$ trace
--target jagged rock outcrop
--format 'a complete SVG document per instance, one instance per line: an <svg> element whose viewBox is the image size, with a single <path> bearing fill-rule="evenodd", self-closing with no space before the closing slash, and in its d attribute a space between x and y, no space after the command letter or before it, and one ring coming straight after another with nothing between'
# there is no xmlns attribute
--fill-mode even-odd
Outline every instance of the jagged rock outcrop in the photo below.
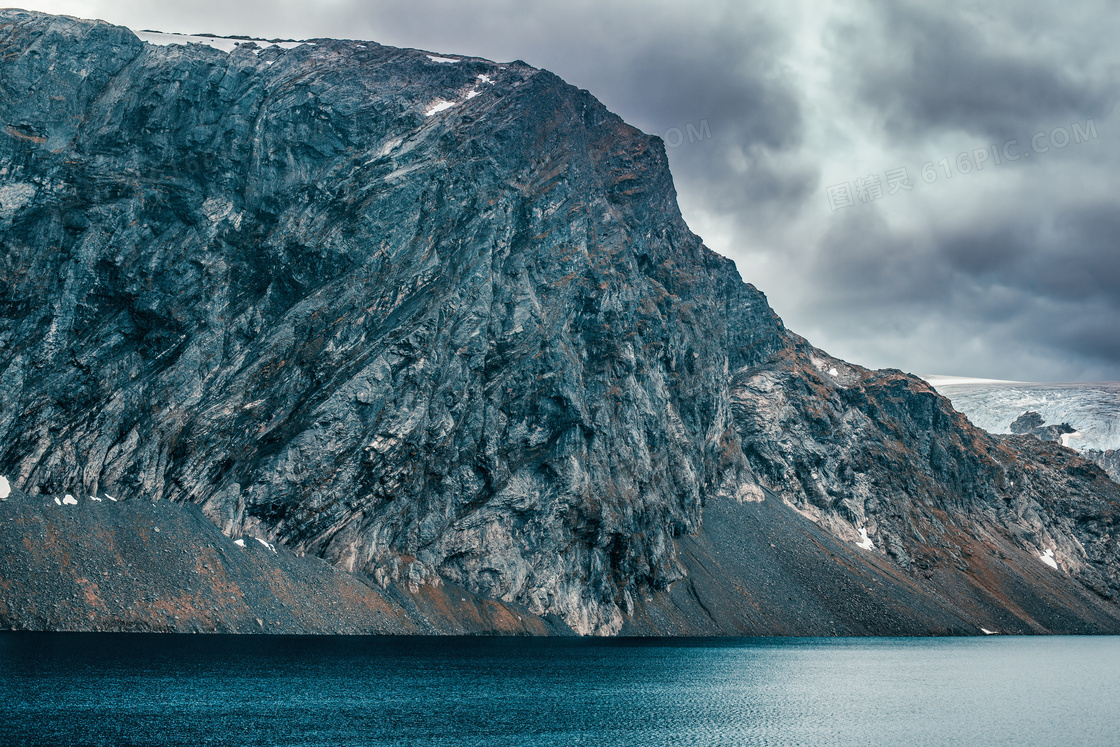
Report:
<svg viewBox="0 0 1120 747"><path fill-rule="evenodd" d="M1044 425L1044 420L1039 413L1032 411L1026 411L1013 421L1010 426L1011 433L1019 435L1033 435L1044 441L1060 441L1063 435L1075 433L1075 429L1068 423Z"/></svg>
<svg viewBox="0 0 1120 747"><path fill-rule="evenodd" d="M1032 411L1026 411L1012 422L1010 427L1011 433L1025 435L1032 435L1044 441L1062 441L1062 435L1078 433L1076 429L1068 423L1046 425L1044 420L1039 413ZM1115 481L1120 482L1120 452L1115 450L1086 449L1080 452L1081 457L1097 464Z"/></svg>
<svg viewBox="0 0 1120 747"><path fill-rule="evenodd" d="M902 568L927 576L949 565L967 573L977 540L994 546L996 536L1008 538L1040 560L1055 556L1060 567L1103 598L1113 599L1120 589L1120 565L1115 533L1120 513L1120 489L1104 472L1066 447L1023 436L994 436L973 427L924 381L897 371L871 371L834 359L802 342L777 362L738 373L731 392L736 419L747 453L762 484L835 535L857 541L856 527L865 528L877 547Z"/></svg>
<svg viewBox="0 0 1120 747"><path fill-rule="evenodd" d="M891 617L904 632L972 632L969 602L937 600L948 582L986 597L980 615L1008 609L1029 630L1120 630L1115 529L1120 488L1069 451L983 434L921 381L897 372L871 372L830 358L786 330L760 293L689 231L681 218L661 142L625 124L587 93L527 64L441 57L364 42L318 40L283 47L247 42L227 52L204 45L152 45L110 24L0 10L0 383L0 472L34 500L71 493L196 504L227 536L249 535L321 558L393 589L454 585L564 621L579 633L802 630L828 632L828 591L817 590L820 625L750 617L750 601L724 599L718 621L695 584L696 568L732 541L704 524L714 515L737 527L761 500L769 521L818 528L830 549L811 567L886 579L927 613ZM964 553L994 547L1016 583L972 582ZM832 630L873 632L890 596L874 597ZM1040 584L1073 612L1054 618L1023 588ZM740 563L726 588L751 586L750 568ZM782 582L808 590L814 572L802 569ZM994 568L984 557L973 562L976 576Z"/></svg>

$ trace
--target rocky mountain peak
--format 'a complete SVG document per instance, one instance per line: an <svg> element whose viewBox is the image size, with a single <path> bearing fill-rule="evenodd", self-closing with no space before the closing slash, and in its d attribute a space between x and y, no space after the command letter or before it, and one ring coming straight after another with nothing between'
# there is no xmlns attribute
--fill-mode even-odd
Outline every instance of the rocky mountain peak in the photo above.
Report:
<svg viewBox="0 0 1120 747"><path fill-rule="evenodd" d="M688 629L677 615L712 609L695 583L698 565L717 556L702 540L709 515L757 534L743 512L764 511L771 528L811 525L836 551L872 574L912 574L923 599L934 600L949 582L1003 600L1006 588L977 580L998 545L1012 574L1052 572L1032 556L1050 548L1064 576L1042 582L1078 608L1068 618L1105 628L1120 617L1109 599L1120 586L1113 535L1118 487L1078 458L976 430L925 383L897 371L872 372L831 357L786 330L761 293L689 231L680 215L662 141L625 124L587 93L530 66L328 39L293 42L164 39L97 22L0 10L0 222L0 471L30 497L68 492L197 505L227 536L251 536L321 558L389 589L453 585L563 620L578 633ZM718 592L728 609L702 624L733 629L753 604L749 573ZM958 626L964 601L930 602L927 625ZM820 602L847 621L873 619L883 600L842 614L823 591ZM1062 627L1022 599L1023 625Z"/></svg>

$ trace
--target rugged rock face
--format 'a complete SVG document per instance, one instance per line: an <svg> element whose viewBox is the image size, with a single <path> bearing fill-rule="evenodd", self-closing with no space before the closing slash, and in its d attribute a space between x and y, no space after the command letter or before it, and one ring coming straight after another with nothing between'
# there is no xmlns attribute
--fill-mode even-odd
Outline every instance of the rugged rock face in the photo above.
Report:
<svg viewBox="0 0 1120 747"><path fill-rule="evenodd" d="M1044 441L1063 441L1063 435L1079 433L1076 429L1068 423L1054 424L1047 425L1039 413L1032 411L1026 411L1011 423L1010 430L1015 434L1032 435ZM1097 464L1115 481L1120 482L1120 453L1116 450L1087 449L1079 453L1082 457Z"/></svg>
<svg viewBox="0 0 1120 747"><path fill-rule="evenodd" d="M1116 481L1120 482L1120 452L1116 449L1120 441L1120 382L1034 384L1017 382L956 382L936 376L938 390L975 424L993 433L1018 432L1010 427L1015 423L1043 440L1057 440L1078 451L1081 456L1100 465ZM1047 420L1062 425L1045 425Z"/></svg>
<svg viewBox="0 0 1120 747"><path fill-rule="evenodd" d="M973 427L924 381L897 371L869 371L832 358L802 342L770 364L738 372L732 386L733 407L748 456L763 485L837 536L860 541L853 528L864 527L876 547L902 568L927 578L952 568L970 574L977 543L992 553L1004 537L1042 562L1056 556L1059 567L1103 598L1114 599L1120 588L1120 567L1116 536L1120 489L1102 470L1063 446L1023 436L996 437Z"/></svg>
<svg viewBox="0 0 1120 747"><path fill-rule="evenodd" d="M0 473L33 499L70 493L195 504L228 536L255 536L374 579L384 589L456 586L563 620L580 634L701 629L696 610L674 602L713 551L706 517L763 500L768 521L819 527L833 548L813 562L887 576L930 603L928 615L907 617L906 632L970 630L967 603L935 602L942 581L991 570L987 560L965 561L978 548L1016 548L1008 566L1031 577L1057 566L1048 598L1077 611L1046 618L1027 592L994 581L979 585L1030 630L1120 629L1118 555L1114 537L1120 488L1066 449L979 432L920 380L895 372L871 372L828 357L785 329L762 295L687 229L680 215L661 142L624 124L587 93L524 64L443 58L366 43L319 39L289 48L245 43L228 52L203 45L151 45L119 26L0 10L0 391ZM875 596L843 631L875 631L876 611L899 602ZM750 594L724 605L721 618L747 620ZM714 630L777 630L774 617ZM727 585L751 587L752 570L741 563Z"/></svg>
<svg viewBox="0 0 1120 747"><path fill-rule="evenodd" d="M1045 425L1044 420L1039 413L1032 411L1026 411L1010 424L1010 429L1013 434L1022 435L1028 434L1033 435L1044 441L1060 441L1063 435L1075 433L1075 429L1067 423Z"/></svg>
<svg viewBox="0 0 1120 747"><path fill-rule="evenodd" d="M1115 481L1120 483L1120 450L1088 450L1081 455L1085 458L1097 464Z"/></svg>

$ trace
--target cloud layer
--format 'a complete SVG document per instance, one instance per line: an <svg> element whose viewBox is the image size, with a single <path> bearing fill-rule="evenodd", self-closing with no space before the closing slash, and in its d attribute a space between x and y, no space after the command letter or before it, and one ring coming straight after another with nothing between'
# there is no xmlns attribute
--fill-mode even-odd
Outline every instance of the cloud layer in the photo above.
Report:
<svg viewBox="0 0 1120 747"><path fill-rule="evenodd" d="M610 2L527 3L513 0L384 2L186 2L165 5L129 0L44 0L35 9L109 20L135 28L292 38L346 37L501 60L522 59L588 89L629 122L666 140L684 216L710 247L736 260L743 277L761 287L790 326L833 354L866 364L914 371L1023 380L1116 380L1120 378L1120 133L1115 109L1120 58L1120 12L1109 2L1084 2L1071 9L1055 3L927 2L660 3Z"/></svg>

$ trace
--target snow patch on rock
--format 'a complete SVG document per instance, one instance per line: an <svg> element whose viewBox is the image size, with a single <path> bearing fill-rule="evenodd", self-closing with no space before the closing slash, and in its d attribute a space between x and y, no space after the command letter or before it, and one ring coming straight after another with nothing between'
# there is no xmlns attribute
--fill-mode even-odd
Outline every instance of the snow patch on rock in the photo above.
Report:
<svg viewBox="0 0 1120 747"><path fill-rule="evenodd" d="M861 541L855 544L859 547L868 550L874 549L874 542L869 538L865 527L860 527L859 530Z"/></svg>
<svg viewBox="0 0 1120 747"><path fill-rule="evenodd" d="M1056 570L1059 568L1059 567L1054 557L1054 551L1051 549L1046 549L1042 554L1037 557L1045 564Z"/></svg>
<svg viewBox="0 0 1120 747"><path fill-rule="evenodd" d="M450 102L441 100L429 107L425 112L425 116L431 116L442 111L444 111L456 105L455 102Z"/></svg>
<svg viewBox="0 0 1120 747"><path fill-rule="evenodd" d="M228 219L233 225L235 229L239 229L242 218L242 214L236 211L233 203L226 199L213 197L206 200L202 206L202 211L205 213L212 223L218 223Z"/></svg>
<svg viewBox="0 0 1120 747"><path fill-rule="evenodd" d="M226 53L234 51L238 45L253 43L265 48L274 46L287 50L306 44L314 45L313 43L301 41L283 42L274 42L258 39L239 39L191 35L150 31L133 31L134 35L146 43L158 46L200 44L205 45Z"/></svg>
<svg viewBox="0 0 1120 747"><path fill-rule="evenodd" d="M1079 431L1075 431L1072 433L1065 433L1060 435L1059 438L1062 445L1069 448L1073 448L1070 444L1070 440L1075 439L1084 439L1084 434Z"/></svg>

